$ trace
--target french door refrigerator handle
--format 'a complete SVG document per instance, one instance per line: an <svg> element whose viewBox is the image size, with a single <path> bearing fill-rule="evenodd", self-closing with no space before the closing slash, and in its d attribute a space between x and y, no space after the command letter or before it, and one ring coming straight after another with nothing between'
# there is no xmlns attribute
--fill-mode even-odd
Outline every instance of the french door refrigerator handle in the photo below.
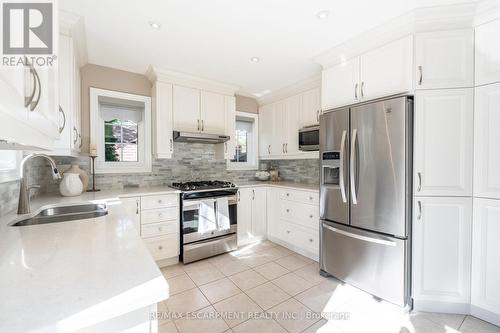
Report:
<svg viewBox="0 0 500 333"><path fill-rule="evenodd" d="M347 203L347 198L345 189L344 172L344 165L345 145L347 131L345 129L342 134L341 140L340 159L339 178L339 182L341 193L342 199L344 203Z"/></svg>
<svg viewBox="0 0 500 333"><path fill-rule="evenodd" d="M357 197L356 188L355 169L354 158L356 151L356 147L357 129L353 129L352 136L351 144L350 159L350 185L352 200L353 205L357 205ZM357 159L356 162L357 164Z"/></svg>
<svg viewBox="0 0 500 333"><path fill-rule="evenodd" d="M375 238L370 237L356 234L338 229L330 226L323 223L323 227L331 231L348 237L353 238L364 241L390 246L396 246L396 243L393 241Z"/></svg>

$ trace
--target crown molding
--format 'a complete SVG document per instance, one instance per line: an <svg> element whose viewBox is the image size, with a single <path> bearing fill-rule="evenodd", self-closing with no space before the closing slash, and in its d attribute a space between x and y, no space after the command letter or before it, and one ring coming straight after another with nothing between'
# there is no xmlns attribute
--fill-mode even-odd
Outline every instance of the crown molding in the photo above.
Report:
<svg viewBox="0 0 500 333"><path fill-rule="evenodd" d="M239 86L234 85L221 82L198 77L189 74L161 68L150 66L145 74L152 83L157 81L166 82L182 86L214 92L226 95L234 96L236 92L240 90Z"/></svg>
<svg viewBox="0 0 500 333"><path fill-rule="evenodd" d="M59 33L72 37L76 51L77 57L78 67L81 67L88 63L88 56L86 36L85 29L84 18L80 16L70 12L59 10Z"/></svg>
<svg viewBox="0 0 500 333"><path fill-rule="evenodd" d="M321 73L318 74L296 83L280 89L261 97L257 99L259 106L270 104L287 98L304 92L316 88L321 87Z"/></svg>
<svg viewBox="0 0 500 333"><path fill-rule="evenodd" d="M339 45L316 56L314 60L326 68L339 64L349 59L360 55L368 51L403 37L419 32L472 28L475 26L476 10L479 3L466 3L463 4L418 8L386 22Z"/></svg>

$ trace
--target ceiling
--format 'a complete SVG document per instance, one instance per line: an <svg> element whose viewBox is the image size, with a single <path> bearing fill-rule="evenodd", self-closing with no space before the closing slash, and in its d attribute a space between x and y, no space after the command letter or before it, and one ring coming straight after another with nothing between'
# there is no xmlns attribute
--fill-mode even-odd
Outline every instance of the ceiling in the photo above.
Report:
<svg viewBox="0 0 500 333"><path fill-rule="evenodd" d="M112 0L64 0L59 2L60 8L84 17L89 62L95 64L144 74L150 65L182 72L240 86L241 93L251 95L272 92L316 75L320 72L321 67L312 60L314 56L386 21L419 7L471 2L466 0L148 0L134 1ZM319 20L316 15L321 10L329 10L328 19ZM157 22L162 26L158 31L150 27L149 21ZM251 62L251 57L260 57L260 62Z"/></svg>

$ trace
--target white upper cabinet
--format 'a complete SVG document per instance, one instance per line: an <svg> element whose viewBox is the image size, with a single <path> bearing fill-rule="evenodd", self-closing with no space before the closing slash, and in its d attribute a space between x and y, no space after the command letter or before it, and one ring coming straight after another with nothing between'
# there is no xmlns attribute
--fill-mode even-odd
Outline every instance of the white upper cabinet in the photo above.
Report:
<svg viewBox="0 0 500 333"><path fill-rule="evenodd" d="M500 96L500 83L475 88L475 111L474 124L475 128L474 135L475 172L474 181L474 195L480 197L487 197L500 199Z"/></svg>
<svg viewBox="0 0 500 333"><path fill-rule="evenodd" d="M321 111L321 92L319 87L307 91L302 94L302 108L299 115L299 128L313 125L317 125L319 122L319 115Z"/></svg>
<svg viewBox="0 0 500 333"><path fill-rule="evenodd" d="M298 132L300 128L299 120L302 109L302 103L303 95L296 95L286 99L286 127L284 128L285 134L284 138L285 140L285 154L294 154L299 153L298 138Z"/></svg>
<svg viewBox="0 0 500 333"><path fill-rule="evenodd" d="M472 192L473 104L473 89L448 89L446 90L432 90L418 91L416 95L414 146L414 191L416 196L471 196Z"/></svg>
<svg viewBox="0 0 500 333"><path fill-rule="evenodd" d="M192 132L201 130L200 101L200 90L181 86L174 85L173 90L173 124L174 130Z"/></svg>
<svg viewBox="0 0 500 333"><path fill-rule="evenodd" d="M224 96L225 118L226 123L225 127L226 131L226 135L230 136L230 140L224 143L224 158L229 159L233 158L236 146L235 130L236 124L236 100L234 96Z"/></svg>
<svg viewBox="0 0 500 333"><path fill-rule="evenodd" d="M472 285L471 292L472 314L476 316L476 307L494 314L500 314L500 262L499 258L500 248L500 200L479 199L474 199L474 216L473 229L472 252ZM498 315L497 320L496 324L498 325Z"/></svg>
<svg viewBox="0 0 500 333"><path fill-rule="evenodd" d="M413 82L413 36L408 36L366 53L361 56L360 67L361 78L360 87L360 97L365 100L400 93L407 92L412 90Z"/></svg>
<svg viewBox="0 0 500 333"><path fill-rule="evenodd" d="M153 84L152 93L152 150L154 158L163 159L167 159L172 157L173 151L173 125L172 121L173 117L173 85L165 82L158 81Z"/></svg>
<svg viewBox="0 0 500 333"><path fill-rule="evenodd" d="M287 104L286 99L278 102L274 103L273 112L273 126L274 128L272 134L271 151L273 155L285 155L285 144L288 139L287 124Z"/></svg>
<svg viewBox="0 0 500 333"><path fill-rule="evenodd" d="M464 312L468 310L468 304L470 300L471 251L472 215L472 199L459 197L453 198L416 198L414 205L413 230L413 291L414 305L417 310L430 311L436 309L426 308L426 302L433 302L454 303L460 308L448 308L448 311L457 312Z"/></svg>
<svg viewBox="0 0 500 333"><path fill-rule="evenodd" d="M427 89L473 87L474 71L474 31L471 29L461 30L445 31L421 33L416 34L415 49L415 85L416 89Z"/></svg>
<svg viewBox="0 0 500 333"><path fill-rule="evenodd" d="M274 108L273 104L269 104L259 108L259 156L269 156L274 154L272 142L273 140L275 127L274 126L274 114L273 112Z"/></svg>
<svg viewBox="0 0 500 333"><path fill-rule="evenodd" d="M500 44L498 41L500 34L500 20L497 20L477 27L475 31L475 58L476 62L475 71L475 77L476 85L480 85L497 82L500 82Z"/></svg>
<svg viewBox="0 0 500 333"><path fill-rule="evenodd" d="M214 134L225 134L225 124L226 120L225 115L225 104L224 95L219 94L205 91L201 91L201 114L200 118L201 122L201 131L204 132Z"/></svg>
<svg viewBox="0 0 500 333"><path fill-rule="evenodd" d="M359 92L360 64L359 58L354 58L343 63L324 70L322 73L321 103L321 107L323 111L331 109L339 106L357 103L360 97Z"/></svg>

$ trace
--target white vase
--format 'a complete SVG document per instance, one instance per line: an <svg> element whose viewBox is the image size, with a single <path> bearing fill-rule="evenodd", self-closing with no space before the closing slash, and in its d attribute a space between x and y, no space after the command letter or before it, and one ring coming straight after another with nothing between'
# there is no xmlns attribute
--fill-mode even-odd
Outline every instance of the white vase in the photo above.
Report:
<svg viewBox="0 0 500 333"><path fill-rule="evenodd" d="M81 195L83 190L83 185L81 180L80 179L80 175L76 173L64 173L63 179L62 179L60 184L59 187L61 195L64 196L68 197Z"/></svg>

